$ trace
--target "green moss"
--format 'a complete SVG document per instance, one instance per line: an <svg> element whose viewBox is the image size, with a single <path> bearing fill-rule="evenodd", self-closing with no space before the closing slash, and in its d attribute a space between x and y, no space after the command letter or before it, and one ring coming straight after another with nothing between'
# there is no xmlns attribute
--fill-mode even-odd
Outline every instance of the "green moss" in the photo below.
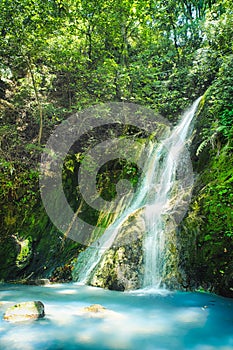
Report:
<svg viewBox="0 0 233 350"><path fill-rule="evenodd" d="M32 238L30 237L27 238L23 240L17 240L17 242L20 246L20 251L16 259L16 266L22 268L26 266L29 262L30 257L32 252L31 248L32 246Z"/></svg>
<svg viewBox="0 0 233 350"><path fill-rule="evenodd" d="M185 232L193 244L189 244L190 254L185 253L185 258L183 264L186 268L190 285L195 284L219 293L230 296L232 295L231 286L233 282L232 249L233 251L233 219L232 210L233 188L233 178L232 174L233 162L233 154L228 146L224 146L221 150L219 154L214 154L209 158L208 165L201 173L196 184L197 191L193 199L193 203L187 216L183 223L182 232L183 243Z"/></svg>

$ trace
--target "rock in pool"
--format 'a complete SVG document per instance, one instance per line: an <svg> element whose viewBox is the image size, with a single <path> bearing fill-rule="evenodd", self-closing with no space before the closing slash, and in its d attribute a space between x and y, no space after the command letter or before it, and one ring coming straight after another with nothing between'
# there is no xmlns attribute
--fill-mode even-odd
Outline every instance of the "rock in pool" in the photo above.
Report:
<svg viewBox="0 0 233 350"><path fill-rule="evenodd" d="M106 309L106 308L99 304L94 304L89 306L88 306L84 308L85 311L90 312L96 313L100 312L104 312Z"/></svg>
<svg viewBox="0 0 233 350"><path fill-rule="evenodd" d="M4 315L4 320L11 322L19 322L31 320L34 320L45 317L44 307L43 303L40 301L29 301L27 302L23 302L12 306L7 309Z"/></svg>

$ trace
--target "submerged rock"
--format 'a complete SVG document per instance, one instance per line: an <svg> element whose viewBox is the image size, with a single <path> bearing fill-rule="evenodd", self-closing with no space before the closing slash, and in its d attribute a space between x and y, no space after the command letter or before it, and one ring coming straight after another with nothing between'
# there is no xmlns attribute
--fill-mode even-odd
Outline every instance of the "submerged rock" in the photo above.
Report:
<svg viewBox="0 0 233 350"><path fill-rule="evenodd" d="M79 315L82 317L94 318L101 319L105 318L112 319L121 319L125 317L121 314L112 310L108 309L103 306L99 304L92 304L92 305L85 307L81 309Z"/></svg>
<svg viewBox="0 0 233 350"><path fill-rule="evenodd" d="M12 306L7 309L4 315L4 320L11 322L19 322L31 320L34 320L45 317L44 307L43 303L40 301L29 301L27 302L23 302Z"/></svg>
<svg viewBox="0 0 233 350"><path fill-rule="evenodd" d="M89 306L84 308L84 310L88 312L92 312L96 313L105 311L106 309L106 308L99 304L94 304Z"/></svg>

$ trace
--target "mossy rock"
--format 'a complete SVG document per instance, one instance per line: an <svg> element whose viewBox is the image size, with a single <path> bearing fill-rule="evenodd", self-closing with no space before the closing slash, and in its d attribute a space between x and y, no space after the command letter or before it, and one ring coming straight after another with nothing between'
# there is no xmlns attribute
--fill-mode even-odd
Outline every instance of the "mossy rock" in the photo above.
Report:
<svg viewBox="0 0 233 350"><path fill-rule="evenodd" d="M29 301L27 302L23 302L12 306L7 309L4 315L4 320L15 323L16 322L20 322L36 320L36 319L43 318L45 315L44 306L42 302L40 301Z"/></svg>
<svg viewBox="0 0 233 350"><path fill-rule="evenodd" d="M98 265L94 270L89 282L91 285L109 289L122 291L140 288L142 284L143 268L143 237L146 231L143 213L143 209L139 209L130 215L123 223L120 229L117 237L112 247L106 251Z"/></svg>

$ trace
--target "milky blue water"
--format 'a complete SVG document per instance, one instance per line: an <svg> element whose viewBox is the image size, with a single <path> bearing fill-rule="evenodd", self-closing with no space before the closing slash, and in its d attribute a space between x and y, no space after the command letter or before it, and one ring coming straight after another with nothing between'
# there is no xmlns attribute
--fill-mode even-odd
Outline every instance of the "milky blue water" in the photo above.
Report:
<svg viewBox="0 0 233 350"><path fill-rule="evenodd" d="M86 286L82 286L75 284L62 284L43 286L33 286L0 284L0 350L13 349L32 350L99 349L166 350L210 350L215 349L228 350L233 349L233 300L206 293L170 292L163 291L145 290L124 293ZM45 304L45 318L33 322L12 324L2 320L5 308L13 303L37 299ZM100 304L107 308L104 312L94 313L85 312L84 308L93 304Z"/></svg>

